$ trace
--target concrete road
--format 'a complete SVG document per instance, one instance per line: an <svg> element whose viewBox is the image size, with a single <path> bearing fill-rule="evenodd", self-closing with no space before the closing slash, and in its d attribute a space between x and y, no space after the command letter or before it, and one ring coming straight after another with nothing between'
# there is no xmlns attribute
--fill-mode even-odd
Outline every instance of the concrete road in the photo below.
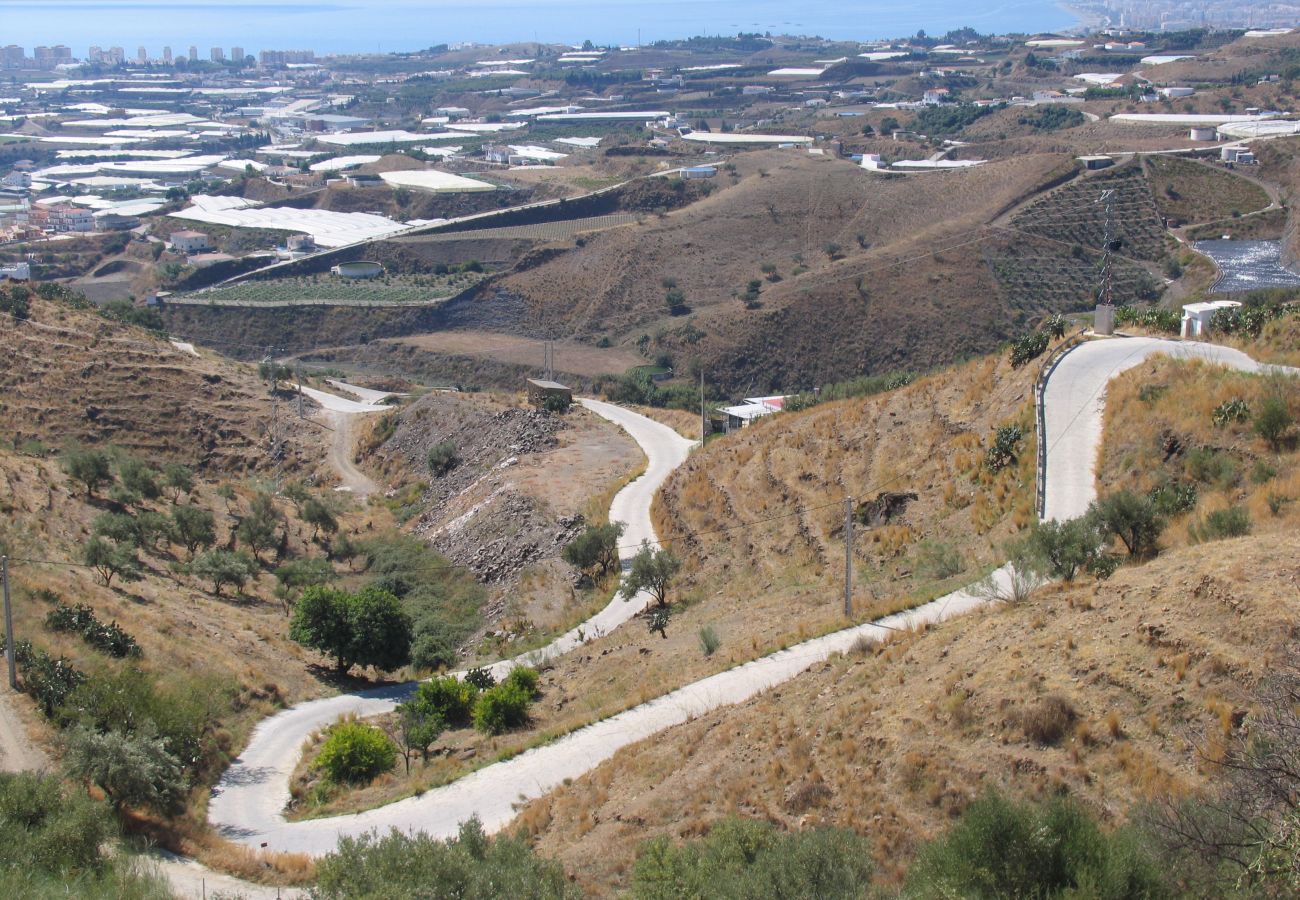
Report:
<svg viewBox="0 0 1300 900"><path fill-rule="evenodd" d="M1134 337L1091 340L1078 346L1061 360L1044 390L1047 457L1044 519L1063 521L1083 515L1097 495L1096 468L1102 441L1105 394L1107 381L1158 353L1181 359L1202 359L1250 372L1265 370L1293 373L1297 370L1274 366L1262 366L1240 351L1212 344L1154 338Z"/></svg>
<svg viewBox="0 0 1300 900"><path fill-rule="evenodd" d="M568 778L582 776L622 748L720 706L738 703L791 678L835 653L847 651L863 638L883 638L893 631L952 618L993 601L991 592L974 587L960 590L911 611L821 637L696 682L504 762L493 764L441 788L360 814L287 824L280 813L288 798L288 779L305 736L346 712L369 715L389 709L409 686L318 701L286 711L259 726L248 749L219 785L209 806L211 823L230 838L280 851L320 855L333 849L339 837L395 827L447 838L469 817L477 815L491 832L511 822L520 804L548 793ZM1261 368L1243 354L1225 348L1152 339L1115 339L1085 344L1066 356L1047 385L1048 511L1058 517L1080 515L1095 496L1094 468L1101 435L1101 411L1108 379L1154 353L1210 359L1250 371ZM584 401L589 408L625 426L642 445L651 461L647 475L616 497L612 518L628 521L628 544L653 534L647 511L657 485L684 456L687 442L662 425L647 432L649 420L608 404ZM645 601L624 604L617 599L586 627L604 630L628 619ZM994 571L990 581L1005 595L1014 574L1006 567ZM581 642L576 630L551 646L557 651Z"/></svg>
<svg viewBox="0 0 1300 900"><path fill-rule="evenodd" d="M320 855L333 849L345 826L352 835L373 826L351 828L363 817L355 816L288 824L281 814L289 799L289 779L307 736L348 713L367 717L389 711L415 688L409 683L304 703L261 722L253 733L248 746L215 787L209 805L209 821L222 834L256 847L265 842L273 850L293 849ZM623 427L640 444L648 459L646 472L619 492L611 503L610 518L628 525L623 540L625 565L641 540L656 540L650 514L652 498L668 475L684 461L692 444L669 427L622 408L595 400L582 400L583 406ZM643 593L627 602L616 596L596 616L542 648L521 659L503 661L491 667L499 677L515 665L561 655L629 620L651 600ZM423 813L415 820L401 803L375 811L366 821L425 827ZM499 788L490 793L508 809L516 795ZM451 828L469 816L459 808ZM431 800L424 807L438 804Z"/></svg>

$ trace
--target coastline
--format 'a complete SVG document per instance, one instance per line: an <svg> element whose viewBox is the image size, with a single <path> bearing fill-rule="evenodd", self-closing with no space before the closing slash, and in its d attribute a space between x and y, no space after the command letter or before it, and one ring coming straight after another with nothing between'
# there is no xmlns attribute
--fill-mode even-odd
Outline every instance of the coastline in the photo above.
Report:
<svg viewBox="0 0 1300 900"><path fill-rule="evenodd" d="M1058 0L1056 6L1076 19L1077 23L1061 32L1067 34L1083 34L1093 32L1108 26L1110 20L1108 16L1096 10L1071 3L1066 0Z"/></svg>

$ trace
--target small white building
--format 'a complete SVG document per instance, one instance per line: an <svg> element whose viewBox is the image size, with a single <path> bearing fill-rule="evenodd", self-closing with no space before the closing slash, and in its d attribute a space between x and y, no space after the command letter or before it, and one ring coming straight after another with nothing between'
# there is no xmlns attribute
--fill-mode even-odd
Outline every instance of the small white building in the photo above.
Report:
<svg viewBox="0 0 1300 900"><path fill-rule="evenodd" d="M926 105L940 105L949 101L950 91L946 88L937 88L924 91L922 99L922 103Z"/></svg>
<svg viewBox="0 0 1300 900"><path fill-rule="evenodd" d="M1160 96L1166 99L1189 97L1195 94L1195 90L1191 87L1172 86L1160 88L1156 91Z"/></svg>
<svg viewBox="0 0 1300 900"><path fill-rule="evenodd" d="M0 264L0 281L5 280L25 281L30 280L30 264L26 261L9 264Z"/></svg>
<svg viewBox="0 0 1300 900"><path fill-rule="evenodd" d="M187 254L207 251L210 247L208 235L202 232L190 230L176 231L171 235L170 242L173 250Z"/></svg>
<svg viewBox="0 0 1300 900"><path fill-rule="evenodd" d="M746 398L739 405L723 407L718 410L724 414L726 431L730 432L751 425L755 420L781 411L786 398L784 395L766 396L768 397Z"/></svg>
<svg viewBox="0 0 1300 900"><path fill-rule="evenodd" d="M1220 310L1238 308L1242 306L1241 302L1229 300L1217 300L1188 304L1184 305L1180 334L1181 338L1200 338L1208 335L1210 327L1214 314Z"/></svg>

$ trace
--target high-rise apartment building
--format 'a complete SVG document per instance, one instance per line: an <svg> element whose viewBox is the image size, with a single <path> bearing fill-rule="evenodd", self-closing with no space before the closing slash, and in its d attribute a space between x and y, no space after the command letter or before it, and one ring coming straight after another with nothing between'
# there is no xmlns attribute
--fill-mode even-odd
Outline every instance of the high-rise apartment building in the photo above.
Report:
<svg viewBox="0 0 1300 900"><path fill-rule="evenodd" d="M224 50L220 47L213 47L210 51L210 60L213 62L219 63L224 61Z"/></svg>
<svg viewBox="0 0 1300 900"><path fill-rule="evenodd" d="M188 57L191 62L194 62L198 60L198 53L197 48L194 44L189 47Z"/></svg>
<svg viewBox="0 0 1300 900"><path fill-rule="evenodd" d="M7 69L16 68L21 68L26 61L25 53L23 48L13 44L0 48L0 66Z"/></svg>
<svg viewBox="0 0 1300 900"><path fill-rule="evenodd" d="M162 59L164 63L170 65L173 60L173 55L170 46L165 46L163 49Z"/></svg>
<svg viewBox="0 0 1300 900"><path fill-rule="evenodd" d="M242 64L245 58L245 50L241 47L231 47L231 60L238 64Z"/></svg>

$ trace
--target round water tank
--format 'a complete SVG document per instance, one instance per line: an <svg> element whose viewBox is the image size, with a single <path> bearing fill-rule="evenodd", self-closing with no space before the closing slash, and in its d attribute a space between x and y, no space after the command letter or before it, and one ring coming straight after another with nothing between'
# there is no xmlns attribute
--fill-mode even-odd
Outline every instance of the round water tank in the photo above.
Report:
<svg viewBox="0 0 1300 900"><path fill-rule="evenodd" d="M332 273L345 278L359 279L376 278L383 274L383 268L379 263L368 261L344 262L331 268Z"/></svg>

